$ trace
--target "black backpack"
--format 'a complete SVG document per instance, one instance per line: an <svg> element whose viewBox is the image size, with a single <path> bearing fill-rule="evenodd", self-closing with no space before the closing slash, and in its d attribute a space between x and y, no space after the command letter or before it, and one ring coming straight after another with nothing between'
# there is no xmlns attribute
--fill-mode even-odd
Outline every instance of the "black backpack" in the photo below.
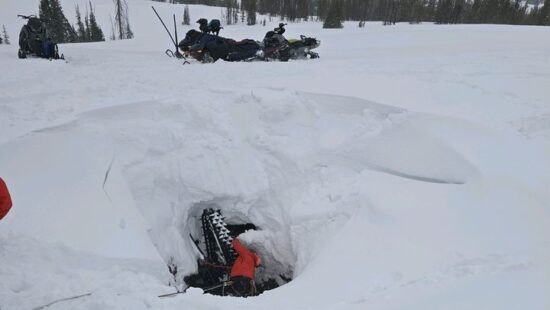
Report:
<svg viewBox="0 0 550 310"><path fill-rule="evenodd" d="M204 18L201 18L196 22L197 24L198 22L200 31L204 33L208 33L208 20Z"/></svg>
<svg viewBox="0 0 550 310"><path fill-rule="evenodd" d="M222 25L221 24L220 20L216 19L212 19L208 25L208 31L214 34L219 35L220 30L224 28L220 26Z"/></svg>

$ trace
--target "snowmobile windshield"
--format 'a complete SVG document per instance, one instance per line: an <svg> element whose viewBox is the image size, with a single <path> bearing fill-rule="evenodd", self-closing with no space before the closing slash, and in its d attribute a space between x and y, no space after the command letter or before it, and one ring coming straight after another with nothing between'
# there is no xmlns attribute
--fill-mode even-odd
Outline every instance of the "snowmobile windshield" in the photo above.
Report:
<svg viewBox="0 0 550 310"><path fill-rule="evenodd" d="M33 32L37 33L41 33L43 30L43 25L41 20L37 18L30 18L27 24Z"/></svg>
<svg viewBox="0 0 550 310"><path fill-rule="evenodd" d="M189 51L190 47L200 41L203 35L203 34L195 30L191 30L189 31L188 31L185 37L178 45L183 51Z"/></svg>

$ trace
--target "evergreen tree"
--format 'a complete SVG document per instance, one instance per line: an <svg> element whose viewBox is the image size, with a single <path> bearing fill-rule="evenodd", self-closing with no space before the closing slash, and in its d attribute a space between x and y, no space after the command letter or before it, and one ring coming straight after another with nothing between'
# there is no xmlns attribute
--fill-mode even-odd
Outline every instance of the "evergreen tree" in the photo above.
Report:
<svg viewBox="0 0 550 310"><path fill-rule="evenodd" d="M187 5L185 5L184 10L183 21L183 25L190 25L190 17L189 6Z"/></svg>
<svg viewBox="0 0 550 310"><path fill-rule="evenodd" d="M230 12L227 8L223 10L222 24L223 23L227 24L225 25L230 25L232 24L232 20Z"/></svg>
<svg viewBox="0 0 550 310"><path fill-rule="evenodd" d="M91 30L89 20L89 14L87 10L86 9L85 24L85 35L87 43L89 40L90 42L91 34Z"/></svg>
<svg viewBox="0 0 550 310"><path fill-rule="evenodd" d="M105 41L104 35L102 30L97 23L96 20L93 7L91 1L89 3L90 8L89 19L89 23L90 41L95 42L101 41Z"/></svg>
<svg viewBox="0 0 550 310"><path fill-rule="evenodd" d="M540 25L550 25L550 0L545 0L543 6L538 13L537 24Z"/></svg>
<svg viewBox="0 0 550 310"><path fill-rule="evenodd" d="M44 21L49 32L50 39L58 43L76 42L78 38L78 35L70 23L69 23L64 14L61 6L58 0L40 0L39 11L40 18Z"/></svg>
<svg viewBox="0 0 550 310"><path fill-rule="evenodd" d="M246 19L247 25L255 25L256 23L256 17L257 5L256 0L242 0L241 2L242 10L246 12Z"/></svg>
<svg viewBox="0 0 550 310"><path fill-rule="evenodd" d="M303 19L306 21L308 20L309 14L309 1L307 0L296 0L296 4L295 8L296 12L294 15L298 16L296 17L299 18Z"/></svg>
<svg viewBox="0 0 550 310"><path fill-rule="evenodd" d="M477 23L481 22L481 13L482 1L484 0L474 0L470 13L470 15L468 18L468 22L471 23Z"/></svg>
<svg viewBox="0 0 550 310"><path fill-rule="evenodd" d="M496 23L546 25L550 24L550 0L537 0L546 2L544 6L537 6L528 10L527 3L535 0L396 0L242 0L240 10L237 0L174 0L179 3L202 4L220 6L225 6L226 24L237 23L240 16L243 22L251 22L247 19L249 8L253 5L252 1L257 5L256 10L261 14L269 14L270 22L273 17L278 17L282 20L292 20L309 19L309 16L317 16L317 20L325 21L329 16L329 11L336 1L342 6L340 21L349 20L358 21L381 20L386 24L405 21L412 23L418 23L424 21L433 21L444 24L449 23Z"/></svg>
<svg viewBox="0 0 550 310"><path fill-rule="evenodd" d="M87 30L86 29L82 20L78 5L77 4L75 9L76 11L77 27L77 31L78 41L81 42L87 42L88 40Z"/></svg>
<svg viewBox="0 0 550 310"><path fill-rule="evenodd" d="M343 28L342 19L343 21L343 9L342 2L337 0L331 0L330 5L327 16L324 22L323 27L324 28Z"/></svg>
<svg viewBox="0 0 550 310"><path fill-rule="evenodd" d="M327 17L329 5L329 1L327 0L319 0L318 2L317 9L316 13L319 19L320 18L321 20L325 20L326 16Z"/></svg>
<svg viewBox="0 0 550 310"><path fill-rule="evenodd" d="M233 8L233 24L237 24L239 20L238 14L238 10L236 4Z"/></svg>
<svg viewBox="0 0 550 310"><path fill-rule="evenodd" d="M440 0L436 9L435 16L435 22L438 24L446 24L450 23L453 8L452 1L453 0Z"/></svg>
<svg viewBox="0 0 550 310"><path fill-rule="evenodd" d="M232 1L227 1L226 6L225 12L226 14L225 20L227 25L231 25L233 23L233 19L232 14L233 16L232 9Z"/></svg>
<svg viewBox="0 0 550 310"><path fill-rule="evenodd" d="M4 44L9 45L11 44L8 33L7 32L5 25L3 25L3 35L4 37L3 38ZM2 36L0 36L0 40L1 38Z"/></svg>
<svg viewBox="0 0 550 310"><path fill-rule="evenodd" d="M0 45L3 44L3 39L1 35L0 38Z"/></svg>

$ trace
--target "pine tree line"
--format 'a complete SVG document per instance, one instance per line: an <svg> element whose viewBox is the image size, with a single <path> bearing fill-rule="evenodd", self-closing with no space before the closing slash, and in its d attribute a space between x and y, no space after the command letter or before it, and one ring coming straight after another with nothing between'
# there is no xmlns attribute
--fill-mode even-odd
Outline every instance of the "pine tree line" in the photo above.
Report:
<svg viewBox="0 0 550 310"><path fill-rule="evenodd" d="M510 24L550 25L550 0L545 0L543 5L529 9L527 2L518 0L242 0L240 7L236 0L176 0L172 2L191 4L201 4L226 7L224 20L229 24L238 22L238 14L249 24L255 24L256 12L282 18L289 21L307 20L314 16L328 27L340 27L341 21L383 21L385 25L400 22L419 23L424 21L442 24L459 23L485 23Z"/></svg>
<svg viewBox="0 0 550 310"><path fill-rule="evenodd" d="M70 24L64 14L61 6L59 0L40 0L39 9L39 16L45 23L48 30L48 35L53 42L60 43L85 42L105 41L105 37L101 28L97 22L93 6L90 0L83 20L79 7L76 5L76 29ZM131 39L134 35L130 26L128 5L125 0L113 0L115 7L115 19L112 23L112 34L110 38L113 40L118 39Z"/></svg>
<svg viewBox="0 0 550 310"><path fill-rule="evenodd" d="M239 22L239 17L238 19L240 9L239 4L236 0L229 0L225 1L225 12L222 11L222 21L223 21L228 25L235 24Z"/></svg>
<svg viewBox="0 0 550 310"><path fill-rule="evenodd" d="M89 3L89 11L86 12L85 20L83 23L78 5L76 7L77 31L78 42L89 42L106 41L102 30L97 24L93 7L91 1Z"/></svg>
<svg viewBox="0 0 550 310"><path fill-rule="evenodd" d="M434 9L433 14L433 21L440 24L473 23L510 24L545 25L550 25L550 1L546 0L542 8L536 7L531 10L528 9L527 3L522 4L519 0L512 2L508 0L475 0L471 1L459 0L441 0Z"/></svg>
<svg viewBox="0 0 550 310"><path fill-rule="evenodd" d="M241 0L241 11L246 13L246 21L247 25L255 25L256 23L256 16L258 0Z"/></svg>

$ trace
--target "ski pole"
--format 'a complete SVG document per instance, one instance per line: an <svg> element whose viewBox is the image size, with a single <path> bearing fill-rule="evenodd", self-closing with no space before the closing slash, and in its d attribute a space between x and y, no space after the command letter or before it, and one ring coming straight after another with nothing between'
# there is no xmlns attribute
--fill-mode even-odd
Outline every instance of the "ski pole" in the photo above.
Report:
<svg viewBox="0 0 550 310"><path fill-rule="evenodd" d="M179 50L177 45L178 41L178 36L176 22L176 18L174 13L173 15L174 31L175 31L174 36L175 34L175 48L176 52L175 54L177 58L181 58L180 55Z"/></svg>
<svg viewBox="0 0 550 310"><path fill-rule="evenodd" d="M232 285L234 283L231 281L228 281L205 289L203 289L204 294L205 293L221 287L224 287ZM185 293L189 287L188 286L185 290L177 292L160 295L157 297L161 298L174 296Z"/></svg>
<svg viewBox="0 0 550 310"><path fill-rule="evenodd" d="M174 39L172 35L168 29L164 22L154 7L152 5L152 8L155 13L161 22L165 29L169 35L171 39L175 46L177 46L177 44Z"/></svg>
<svg viewBox="0 0 550 310"><path fill-rule="evenodd" d="M229 286L233 284L233 281L226 281L221 284L217 285L214 286L209 288L203 289L203 292L207 292L218 288L223 287Z"/></svg>

